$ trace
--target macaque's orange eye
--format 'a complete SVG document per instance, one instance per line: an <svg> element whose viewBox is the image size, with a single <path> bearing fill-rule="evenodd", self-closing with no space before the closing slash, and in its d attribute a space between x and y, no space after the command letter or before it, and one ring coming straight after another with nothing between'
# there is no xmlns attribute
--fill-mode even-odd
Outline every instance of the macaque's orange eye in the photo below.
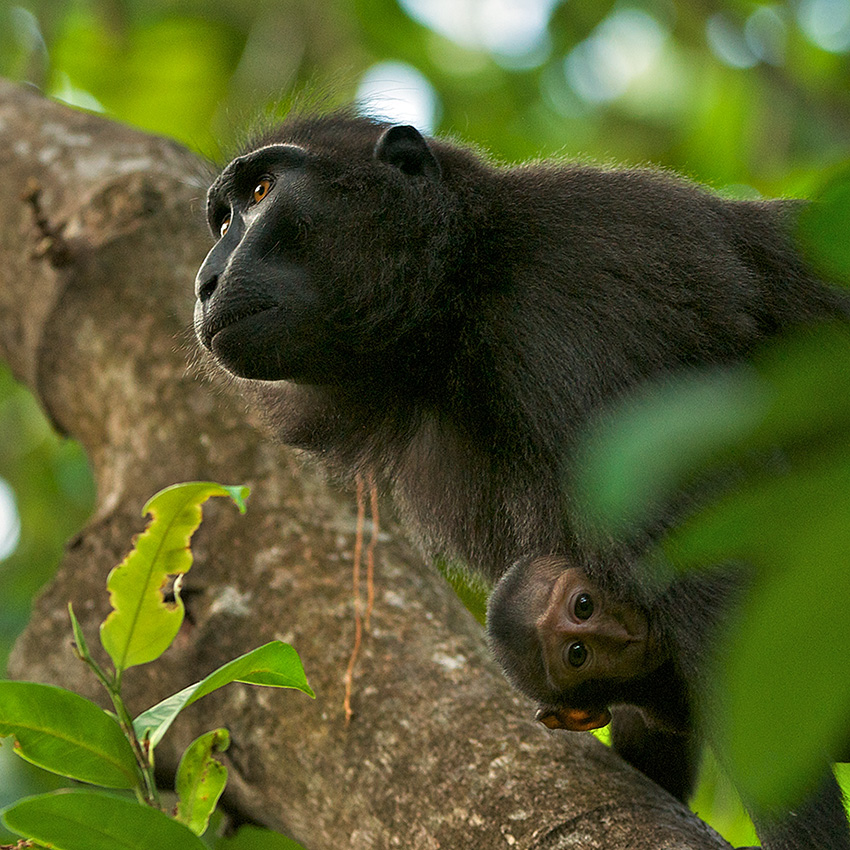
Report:
<svg viewBox="0 0 850 850"><path fill-rule="evenodd" d="M267 195L270 189L272 182L269 178L262 178L253 190L252 202L256 204L262 201Z"/></svg>
<svg viewBox="0 0 850 850"><path fill-rule="evenodd" d="M582 593L576 598L574 608L575 614L578 619L585 620L589 619L594 610L594 604L590 594Z"/></svg>
<svg viewBox="0 0 850 850"><path fill-rule="evenodd" d="M583 642L575 642L569 645L565 653L566 658L569 665L575 668L579 668L586 662L588 655L587 649Z"/></svg>
<svg viewBox="0 0 850 850"><path fill-rule="evenodd" d="M222 222L220 226L220 238L226 234L229 229L231 222L231 216L228 215Z"/></svg>

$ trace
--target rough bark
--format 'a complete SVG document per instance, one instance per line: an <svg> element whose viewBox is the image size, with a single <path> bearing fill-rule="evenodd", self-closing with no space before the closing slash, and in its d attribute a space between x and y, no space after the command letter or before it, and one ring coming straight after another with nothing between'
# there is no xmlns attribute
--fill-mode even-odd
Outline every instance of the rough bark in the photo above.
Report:
<svg viewBox="0 0 850 850"><path fill-rule="evenodd" d="M353 641L351 572L354 520L352 496L333 489L310 464L268 441L229 388L200 378L191 367L191 280L209 244L201 218L205 168L177 145L44 100L37 93L0 82L0 354L35 393L57 428L84 443L99 486L96 512L86 529L70 543L56 579L44 592L12 659L13 676L65 685L100 701L96 684L71 654L66 606L71 599L92 642L106 608L105 577L143 525L140 507L156 489L179 480L206 479L252 486L249 512L244 518L221 500L210 503L195 542L196 564L187 579L189 617L176 642L159 663L131 670L125 677L131 707L139 711L235 656L275 637L295 645L318 696L314 702L299 693L234 685L192 706L158 749L158 765L173 769L178 751L201 732L223 724L231 730L229 803L247 816L294 836L310 850L381 848L713 848L727 846L694 816L590 736L548 732L532 721L532 707L510 690L488 656L483 633L434 570L421 562L388 521L379 546L375 606L354 682L352 723L344 723L343 678Z"/></svg>

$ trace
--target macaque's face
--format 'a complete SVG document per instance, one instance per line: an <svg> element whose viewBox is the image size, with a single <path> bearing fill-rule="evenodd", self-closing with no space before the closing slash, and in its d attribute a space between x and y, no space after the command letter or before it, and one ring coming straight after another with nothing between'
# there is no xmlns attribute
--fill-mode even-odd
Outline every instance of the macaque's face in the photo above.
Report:
<svg viewBox="0 0 850 850"><path fill-rule="evenodd" d="M551 559L539 559L529 564L529 581L539 589L528 597L540 604L540 610L529 612L534 619L543 655L544 666L553 694L570 691L587 681L629 681L650 671L648 628L646 616L634 607L616 603L600 591L579 568L562 568L555 573ZM576 708L542 706L537 718L551 728L565 728L577 731L602 727L610 721L608 706ZM540 587L549 589L539 593Z"/></svg>

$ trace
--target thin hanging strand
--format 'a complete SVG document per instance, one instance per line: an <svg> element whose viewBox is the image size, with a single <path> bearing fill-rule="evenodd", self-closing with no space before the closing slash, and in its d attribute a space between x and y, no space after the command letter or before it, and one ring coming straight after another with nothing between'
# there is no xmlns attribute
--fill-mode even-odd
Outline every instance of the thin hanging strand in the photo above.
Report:
<svg viewBox="0 0 850 850"><path fill-rule="evenodd" d="M349 725L353 712L351 705L351 698L353 682L353 674L360 648L362 637L361 599L360 592L360 572L362 557L363 531L365 515L364 482L359 473L356 478L356 493L357 515L352 576L355 623L355 630L354 643L345 677L345 694L344 698L345 726Z"/></svg>
<svg viewBox="0 0 850 850"><path fill-rule="evenodd" d="M370 619L373 607L375 591L374 586L374 577L375 555L380 530L377 487L374 480L374 476L370 471L368 479L370 491L370 498L372 525L372 531L367 553L367 604L365 618L365 627L368 631L370 624Z"/></svg>

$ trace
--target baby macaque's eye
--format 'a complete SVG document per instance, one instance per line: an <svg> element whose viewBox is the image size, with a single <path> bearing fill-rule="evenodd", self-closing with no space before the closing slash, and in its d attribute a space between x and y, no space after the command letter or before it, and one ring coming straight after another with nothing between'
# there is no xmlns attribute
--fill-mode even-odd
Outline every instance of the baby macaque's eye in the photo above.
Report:
<svg viewBox="0 0 850 850"><path fill-rule="evenodd" d="M568 664L575 668L580 668L586 662L588 655L587 648L583 642L574 642L568 646L565 654Z"/></svg>
<svg viewBox="0 0 850 850"><path fill-rule="evenodd" d="M592 598L589 594L583 593L576 598L574 609L577 619L585 620L589 619L594 610L594 604Z"/></svg>

